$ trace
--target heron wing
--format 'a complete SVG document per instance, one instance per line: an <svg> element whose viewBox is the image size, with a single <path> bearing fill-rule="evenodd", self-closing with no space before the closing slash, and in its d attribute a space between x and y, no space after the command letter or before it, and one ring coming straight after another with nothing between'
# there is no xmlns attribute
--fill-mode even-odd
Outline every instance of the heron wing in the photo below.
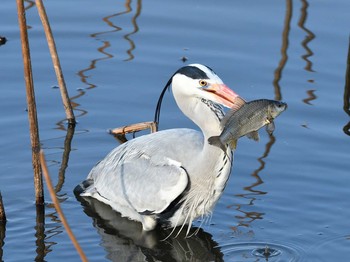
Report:
<svg viewBox="0 0 350 262"><path fill-rule="evenodd" d="M170 150L163 147L168 147L172 140L168 132L166 142L162 145L159 143L152 143L147 139L159 139L159 141L166 141L158 136L153 136L132 140L118 147L114 150L104 159L94 167L88 177L94 181L93 184L83 195L91 195L96 194L110 202L115 202L122 206L127 206L141 214L158 214L165 210L179 195L185 191L189 181L188 175L181 162L177 161L171 156L164 154Z"/></svg>

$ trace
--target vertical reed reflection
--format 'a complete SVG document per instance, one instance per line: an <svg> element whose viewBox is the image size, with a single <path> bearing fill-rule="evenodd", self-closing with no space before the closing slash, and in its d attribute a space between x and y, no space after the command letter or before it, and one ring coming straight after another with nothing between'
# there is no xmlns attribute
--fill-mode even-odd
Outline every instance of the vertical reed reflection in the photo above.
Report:
<svg viewBox="0 0 350 262"><path fill-rule="evenodd" d="M4 261L3 258L3 247L5 243L6 229L6 223L1 221L0 222L0 261Z"/></svg>
<svg viewBox="0 0 350 262"><path fill-rule="evenodd" d="M282 95L281 88L279 83L282 78L282 73L288 59L288 55L287 52L289 43L289 39L290 25L292 17L292 10L293 6L292 0L286 0L286 9L283 32L282 36L281 59L274 73L274 77L273 84L274 86L275 100L282 100ZM249 200L248 206L253 206L256 199L255 195L262 195L268 193L259 190L253 189L255 188L263 183L263 181L259 175L259 172L265 168L265 162L263 159L267 157L272 147L275 142L275 138L272 134L269 141L266 145L264 154L259 158L257 159L260 164L259 168L254 171L252 175L256 180L253 184L244 188L248 193L241 194L235 195ZM258 219L262 219L264 213L256 212L247 212L243 210L243 205L237 205L236 211L243 212L244 216L237 216L240 221L238 226L243 226L248 227L254 220Z"/></svg>
<svg viewBox="0 0 350 262"><path fill-rule="evenodd" d="M343 108L346 114L347 113L350 117L350 37L349 39L349 43L347 61L347 65L345 79L344 95L343 99L344 101ZM344 133L350 136L350 120L343 128Z"/></svg>
<svg viewBox="0 0 350 262"><path fill-rule="evenodd" d="M304 69L308 71L309 72L316 72L312 69L313 64L309 58L313 56L313 52L309 46L310 42L316 37L314 33L309 29L306 27L306 23L308 15L308 10L309 4L307 0L301 0L302 4L302 6L300 10L300 18L298 22L298 26L306 33L306 35L304 39L301 43L302 47L305 49L305 53L306 54L302 55L302 59L306 62ZM306 91L308 96L304 99L303 98L303 102L309 105L312 105L311 101L316 99L317 97L314 93L316 90L311 89ZM313 83L313 80L309 80L308 82Z"/></svg>
<svg viewBox="0 0 350 262"><path fill-rule="evenodd" d="M244 216L236 216L240 221L238 226L249 227L250 223L258 219L262 219L264 214L260 212L247 212L243 210L243 207L247 205L249 206L253 206L257 195L263 195L268 193L266 192L255 189L258 186L264 183L259 174L265 167L265 162L263 159L267 157L270 152L272 147L276 140L272 134L269 141L265 146L265 150L262 156L257 159L260 165L251 175L253 177L257 180L249 186L243 188L250 193L239 194L235 195L249 200L248 204L242 205L237 205L236 211L243 212Z"/></svg>
<svg viewBox="0 0 350 262"><path fill-rule="evenodd" d="M311 105L313 104L309 102L312 101L316 99L318 97L313 93L317 90L307 90L307 93L308 97L304 99L303 98L303 102L309 105Z"/></svg>
<svg viewBox="0 0 350 262"><path fill-rule="evenodd" d="M53 222L60 225L53 228L49 229L51 225L49 226L45 225L45 208L54 208L53 204L47 204L41 207L37 206L36 231L35 238L36 236L36 244L37 248L36 250L37 256L35 261L44 261L45 255L51 251L51 246L55 245L55 242L49 242L48 240L55 235L59 234L63 232L61 222L57 218L55 211L47 217L51 217ZM55 190L56 194L61 191L65 181L65 176L66 168L68 167L69 155L71 151L71 143L74 135L75 127L70 125L67 126L67 131L64 143L63 153L62 157L61 166L58 173L58 181ZM65 193L64 195L58 196L59 201L63 203L67 198ZM62 129L66 128L62 121L58 124L62 125Z"/></svg>
<svg viewBox="0 0 350 262"><path fill-rule="evenodd" d="M65 172L68 165L70 150L71 152L71 144L74 134L75 127L69 126L68 127L66 137L64 143L64 150L61 163L61 167L58 174L58 180L55 190L56 193L60 192L63 186L65 179Z"/></svg>
<svg viewBox="0 0 350 262"><path fill-rule="evenodd" d="M308 45L315 38L315 34L305 26L308 14L307 9L308 11L309 4L307 0L301 0L302 3L300 19L299 20L298 25L306 34L305 38L302 42L301 44L307 53L302 56L302 57L304 61L305 59L306 65L304 69L311 72L315 72L312 68L313 64L312 63L309 59L314 54Z"/></svg>
<svg viewBox="0 0 350 262"><path fill-rule="evenodd" d="M135 48L136 47L133 41L130 37L132 35L139 31L139 28L136 21L139 16L141 13L142 5L142 1L140 0L137 1L137 6L135 14L132 18L131 23L132 21L133 26L133 30L129 33L124 36L125 39L129 42L130 46L130 47L127 51L128 56L129 54L129 58L124 60L125 61L129 61L134 59L134 54L133 56L132 52Z"/></svg>
<svg viewBox="0 0 350 262"><path fill-rule="evenodd" d="M46 255L49 251L49 249L45 244L45 240L46 236L45 231L45 206L43 205L36 205L36 224L35 228L36 232L35 234L36 240L36 257L34 261L45 261L44 259Z"/></svg>
<svg viewBox="0 0 350 262"><path fill-rule="evenodd" d="M292 17L292 10L293 6L292 4L292 0L286 0L286 12L283 31L282 36L281 58L279 64L274 73L274 78L273 82L275 93L275 100L280 100L282 99L281 88L279 83L282 77L282 72L286 64L288 59L287 50L289 45L289 41L290 25Z"/></svg>
<svg viewBox="0 0 350 262"><path fill-rule="evenodd" d="M35 2L31 0L24 0L24 2L26 2L28 4L25 8L26 11L31 8L35 5Z"/></svg>
<svg viewBox="0 0 350 262"><path fill-rule="evenodd" d="M86 68L79 71L78 74L80 77L82 82L86 85L88 85L88 89L96 87L96 85L87 81L88 77L86 73L96 68L97 63L100 61L110 59L114 57L114 55L105 51L112 46L109 41L102 41L103 45L97 49L99 53L103 53L103 57L91 60L90 65ZM135 14L132 16L131 20L132 28L131 32L124 34L123 38L128 42L130 47L126 51L128 58L123 61L129 61L134 59L133 51L136 47L135 42L131 39L131 35L132 35L139 31L139 28L137 22L137 18L140 16L142 7L142 1L138 0L137 2ZM124 29L116 25L112 22L112 18L128 14L132 12L131 0L126 0L125 5L126 10L121 12L106 16L102 19L108 26L112 28L112 30L103 31L94 33L90 35L92 37L96 39L100 36L104 34L108 34L118 32Z"/></svg>

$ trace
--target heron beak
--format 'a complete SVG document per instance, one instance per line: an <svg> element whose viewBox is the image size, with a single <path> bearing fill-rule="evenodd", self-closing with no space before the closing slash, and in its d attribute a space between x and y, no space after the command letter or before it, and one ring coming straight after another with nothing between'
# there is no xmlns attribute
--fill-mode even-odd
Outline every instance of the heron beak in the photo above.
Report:
<svg viewBox="0 0 350 262"><path fill-rule="evenodd" d="M211 85L204 89L202 89L213 94L213 99L214 101L223 105L229 108L231 108L235 106L240 100L241 102L240 96L229 88L229 87L224 84L211 84Z"/></svg>

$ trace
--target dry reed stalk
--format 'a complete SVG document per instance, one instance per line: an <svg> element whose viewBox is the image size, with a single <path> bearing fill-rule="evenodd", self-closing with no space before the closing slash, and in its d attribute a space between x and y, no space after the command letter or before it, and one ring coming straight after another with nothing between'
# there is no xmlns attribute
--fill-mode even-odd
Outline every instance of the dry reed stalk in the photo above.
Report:
<svg viewBox="0 0 350 262"><path fill-rule="evenodd" d="M6 216L4 207L2 199L1 190L0 192L0 222L5 222L6 220Z"/></svg>
<svg viewBox="0 0 350 262"><path fill-rule="evenodd" d="M52 200L55 208L69 237L70 238L82 261L88 261L76 238L75 237L65 217L61 208L51 181L48 171L43 151L41 149L40 154L40 159L41 165L46 182L49 193Z"/></svg>
<svg viewBox="0 0 350 262"><path fill-rule="evenodd" d="M42 22L43 26L50 52L57 79L61 94L62 100L64 107L68 124L75 126L76 122L66 86L61 67L54 39L48 19L44 5L42 0L36 0L36 4L40 18Z"/></svg>
<svg viewBox="0 0 350 262"><path fill-rule="evenodd" d="M153 133L157 131L157 127L156 123L152 121L153 122L146 122L138 123L126 126L115 128L109 131L112 134L118 135L123 134L137 132L142 130L149 129L151 130L151 133Z"/></svg>
<svg viewBox="0 0 350 262"><path fill-rule="evenodd" d="M33 80L31 64L30 52L28 38L26 19L24 5L23 0L17 0L18 18L21 38L22 46L22 51L24 67L24 75L26 87L26 93L28 109L28 113L30 132L30 137L32 149L32 161L34 173L34 184L35 188L36 204L44 204L44 199L43 188L41 171L40 164L39 154L40 150L40 145L38 125L35 97Z"/></svg>

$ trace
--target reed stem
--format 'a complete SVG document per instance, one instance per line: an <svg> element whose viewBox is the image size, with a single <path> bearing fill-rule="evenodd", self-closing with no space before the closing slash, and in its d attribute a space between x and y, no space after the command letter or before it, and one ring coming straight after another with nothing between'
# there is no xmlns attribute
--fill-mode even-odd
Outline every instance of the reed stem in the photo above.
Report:
<svg viewBox="0 0 350 262"><path fill-rule="evenodd" d="M54 205L57 212L67 233L78 253L79 254L82 261L88 261L76 238L75 237L65 217L61 208L51 181L48 171L43 151L41 149L40 154L40 159L41 165L48 189L49 192Z"/></svg>
<svg viewBox="0 0 350 262"><path fill-rule="evenodd" d="M62 100L64 107L68 124L75 126L76 122L71 103L69 97L64 78L62 70L55 43L51 28L49 22L44 5L42 0L36 0L36 4L40 18L42 22L43 26L50 52L57 79L61 94Z"/></svg>
<svg viewBox="0 0 350 262"><path fill-rule="evenodd" d="M25 12L23 0L17 0L18 17L22 47L22 52L24 67L24 75L26 87L26 95L27 99L28 113L30 133L30 137L32 149L32 161L34 173L34 184L35 188L36 204L44 204L44 197L39 155L40 149L40 145L38 125L35 96L31 63L30 50L29 46L27 28Z"/></svg>
<svg viewBox="0 0 350 262"><path fill-rule="evenodd" d="M5 210L2 199L1 190L0 192L0 223L2 222L6 222L6 217Z"/></svg>

